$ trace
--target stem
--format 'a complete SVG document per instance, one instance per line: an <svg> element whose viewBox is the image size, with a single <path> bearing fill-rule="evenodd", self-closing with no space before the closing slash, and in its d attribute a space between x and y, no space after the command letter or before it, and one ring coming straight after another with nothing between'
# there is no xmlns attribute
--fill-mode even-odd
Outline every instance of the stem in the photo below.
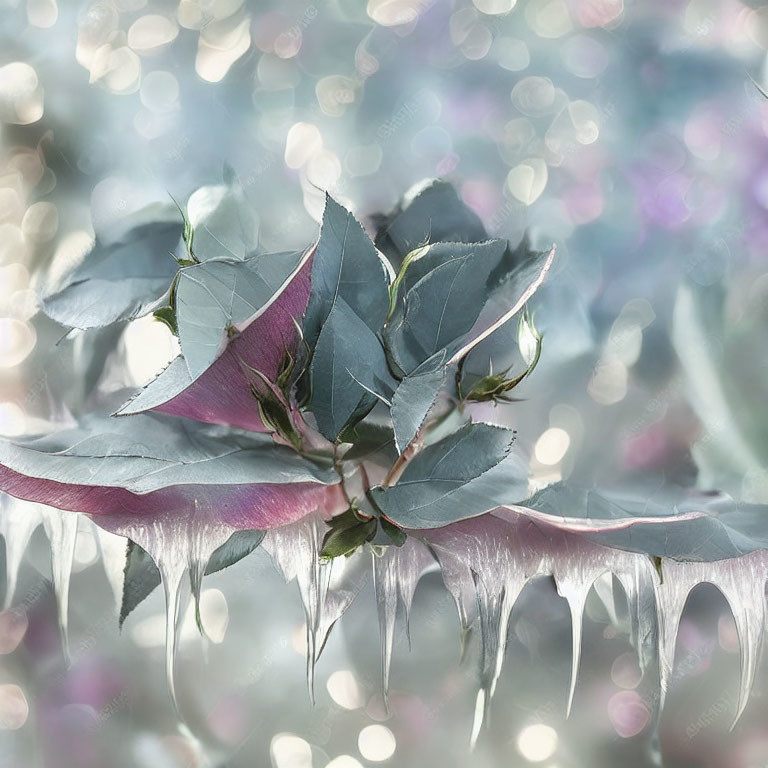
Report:
<svg viewBox="0 0 768 768"><path fill-rule="evenodd" d="M363 491L367 494L371 487L368 473L363 463L361 461L358 465L358 469L361 475Z"/></svg>
<svg viewBox="0 0 768 768"><path fill-rule="evenodd" d="M435 426L439 424L446 417L451 414L451 410L429 421L425 422L411 441L406 447L396 461L388 473L381 487L391 487L398 481L408 463L415 455L419 453L423 445L424 436ZM459 414L464 414L464 401L452 399Z"/></svg>
<svg viewBox="0 0 768 768"><path fill-rule="evenodd" d="M344 473L338 458L338 447L334 442L333 451L333 463L334 469L339 477L341 490L345 500L350 508L354 506L346 488Z"/></svg>
<svg viewBox="0 0 768 768"><path fill-rule="evenodd" d="M383 487L390 487L398 481L407 464L419 451L421 447L421 435L431 424L422 428L404 450L390 470L383 483Z"/></svg>

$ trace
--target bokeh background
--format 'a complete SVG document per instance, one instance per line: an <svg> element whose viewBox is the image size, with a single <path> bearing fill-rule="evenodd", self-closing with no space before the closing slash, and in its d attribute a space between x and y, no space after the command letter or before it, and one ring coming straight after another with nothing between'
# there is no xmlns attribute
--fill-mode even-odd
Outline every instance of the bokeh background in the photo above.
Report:
<svg viewBox="0 0 768 768"><path fill-rule="evenodd" d="M533 310L545 340L541 364L504 415L530 453L532 489L562 479L606 486L672 483L725 490L738 499L768 502L766 422L768 255L768 103L765 98L768 7L754 0L253 0L0 0L0 434L35 432L82 410L82 378L100 374L103 391L146 383L177 351L165 326L147 317L115 332L105 372L88 369L89 336L70 336L38 312L39 296L57 285L89 248L95 232L110 232L125 215L171 195L182 201L200 185L220 182L225 163L234 168L260 220L259 246L272 251L304 246L315 238L326 189L356 212L373 234L373 220L424 178L448 178L494 236L518 240L526 229L537 247L558 243L557 263ZM306 692L301 604L294 584L284 584L263 550L206 581L202 608L211 639L202 641L188 616L179 652L178 685L182 709L195 734L180 726L163 681L163 595L154 593L118 631L114 596L94 530L82 519L70 592L71 667L64 664L58 633L48 543L42 528L34 533L21 570L13 609L0 614L0 767L108 768L444 766L649 766L659 762L676 767L759 768L768 764L768 671L761 665L750 705L735 729L729 732L738 686L738 642L728 606L715 588L696 588L682 621L672 686L655 738L656 681L641 677L626 635L593 592L574 712L564 719L571 641L567 607L546 579L527 587L513 614L507 658L487 730L471 755L468 748L477 683L477 637L471 637L462 661L457 612L437 573L426 574L417 590L408 640L398 629L388 710L380 694L378 621L370 582L335 629L319 664L314 708Z"/></svg>

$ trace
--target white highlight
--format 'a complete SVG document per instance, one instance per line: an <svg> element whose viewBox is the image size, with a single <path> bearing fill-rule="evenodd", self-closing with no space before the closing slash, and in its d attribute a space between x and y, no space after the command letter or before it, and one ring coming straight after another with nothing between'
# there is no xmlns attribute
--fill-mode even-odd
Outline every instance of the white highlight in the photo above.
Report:
<svg viewBox="0 0 768 768"><path fill-rule="evenodd" d="M377 724L368 726L362 729L358 737L358 747L362 756L367 760L374 762L380 762L388 760L394 754L396 747L396 740L392 732L385 726Z"/></svg>
<svg viewBox="0 0 768 768"><path fill-rule="evenodd" d="M556 751L558 743L558 736L554 729L544 724L534 724L525 727L517 737L517 747L522 756L531 762L542 762L553 756Z"/></svg>

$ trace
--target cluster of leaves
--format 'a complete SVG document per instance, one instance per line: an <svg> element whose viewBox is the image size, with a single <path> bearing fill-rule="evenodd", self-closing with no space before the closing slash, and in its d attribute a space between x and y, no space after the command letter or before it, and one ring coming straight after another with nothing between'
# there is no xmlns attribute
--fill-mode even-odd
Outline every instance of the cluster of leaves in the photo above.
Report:
<svg viewBox="0 0 768 768"><path fill-rule="evenodd" d="M326 557L348 554L364 543L379 546L403 544L407 530L440 526L524 499L527 485L526 463L513 451L515 436L511 430L472 420L473 402L510 402L510 393L537 364L542 342L525 304L543 280L555 254L488 238L478 218L446 183L434 182L389 216L378 216L375 244L350 212L328 195L318 242L301 252L265 253L258 250L256 222L234 177L230 174L223 185L196 191L186 209L162 206L140 211L127 226L102 238L65 284L45 299L44 310L69 328L102 328L152 313L178 337L181 353L163 372L116 411L122 418L87 416L75 431L31 444L3 445L0 454L0 488L17 495L99 517L134 512L160 519L191 499L200 513L246 531L281 525L327 503L327 487L338 487L344 502L331 520L323 548ZM137 545L128 548L124 615L158 579ZM215 557L216 567L224 567L251 550L234 545ZM189 430L189 418L215 425ZM133 419L146 410L174 416L145 415L140 425Z"/></svg>

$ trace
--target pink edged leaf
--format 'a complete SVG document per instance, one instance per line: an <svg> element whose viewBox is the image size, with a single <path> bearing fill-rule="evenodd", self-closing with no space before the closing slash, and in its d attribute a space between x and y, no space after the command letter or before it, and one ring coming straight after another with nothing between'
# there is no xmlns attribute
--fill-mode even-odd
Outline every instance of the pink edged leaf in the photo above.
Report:
<svg viewBox="0 0 768 768"><path fill-rule="evenodd" d="M251 390L249 368L272 381L276 381L286 356L295 357L299 341L297 323L303 315L309 298L312 250L302 257L301 266L271 302L231 339L218 358L197 378L192 378L184 354L176 358L166 369L116 412L118 417L152 410L214 424L223 424L259 432L269 431L260 418L258 403Z"/></svg>
<svg viewBox="0 0 768 768"><path fill-rule="evenodd" d="M312 256L312 249L302 252L290 252L255 255L244 261L221 259L185 266L178 273L174 293L174 306L181 350L191 378L195 380L206 371L222 353L234 333L241 332L267 311L285 291Z"/></svg>
<svg viewBox="0 0 768 768"><path fill-rule="evenodd" d="M669 486L658 489L615 492L593 489L581 489L562 483L556 483L539 491L521 505L505 505L508 510L558 529L575 533L606 546L653 556L688 561L712 561L736 557L768 547L768 537L764 523L767 510L765 505L739 502L724 493L708 493Z"/></svg>
<svg viewBox="0 0 768 768"><path fill-rule="evenodd" d="M117 532L129 523L173 519L181 520L202 519L234 529L266 529L289 523L316 509L334 511L338 493L338 477L330 467L308 459L262 435L233 432L225 435L218 429L150 414L123 420L88 418L78 427L44 437L16 442L0 441L0 490L23 499L94 516L97 522Z"/></svg>
<svg viewBox="0 0 768 768"><path fill-rule="evenodd" d="M507 275L496 290L496 296L483 305L469 331L461 335L423 361L402 380L392 399L392 412L398 449L401 453L412 441L425 421L448 375L448 370L462 361L470 352L522 310L544 281L552 265L556 250L554 244L548 253L531 253L527 260ZM472 246L476 248L495 246L496 241ZM425 283L423 277L413 289Z"/></svg>
<svg viewBox="0 0 768 768"><path fill-rule="evenodd" d="M499 312L490 302L480 314L466 341L452 355L447 364L456 363L466 356L469 352L523 309L526 303L536 292L543 282L553 263L557 247L553 245L543 260L535 259L524 265L507 279L511 287L511 293L514 298L510 305L503 312Z"/></svg>

